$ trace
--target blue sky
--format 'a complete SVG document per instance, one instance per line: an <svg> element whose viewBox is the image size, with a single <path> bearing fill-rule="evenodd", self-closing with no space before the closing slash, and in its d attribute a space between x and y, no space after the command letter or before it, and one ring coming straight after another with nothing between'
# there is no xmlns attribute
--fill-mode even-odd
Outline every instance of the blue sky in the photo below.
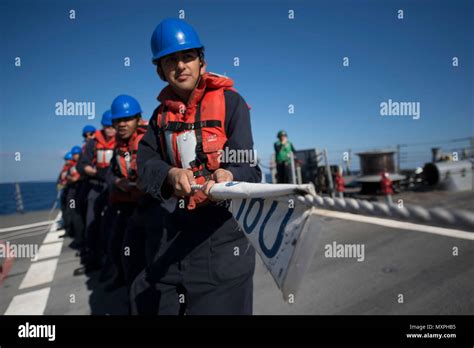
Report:
<svg viewBox="0 0 474 348"><path fill-rule="evenodd" d="M328 148L331 162L340 163L343 149L362 150L399 144L424 143L428 145L414 148L404 166L421 165L430 159L429 145L456 146L437 142L474 136L474 2L470 1L214 1L115 1L103 0L59 1L3 0L0 6L1 47L0 60L2 83L0 90L0 182L55 179L62 164L62 156L72 146L81 143L81 128L88 123L99 126L100 117L117 94L130 94L139 99L147 119L157 105L156 97L165 85L158 77L151 62L150 37L157 24L164 18L177 17L180 9L184 9L186 20L196 28L206 48L208 70L227 75L235 81L235 87L252 107L251 114L255 145L260 157L267 165L278 129L286 129L296 148ZM380 103L388 100L420 102L421 116L417 121L409 117L380 117ZM55 104L63 100L96 102L96 120L89 120L84 116L55 116ZM131 67L123 67L123 57L131 57ZM342 57L349 57L350 67L342 67ZM69 20L69 9L76 10L76 20ZM15 57L21 57L22 67L14 67ZM459 67L452 67L452 57L459 57ZM397 19L398 9L404 10L404 20ZM294 104L295 114L288 114L288 104ZM14 152L21 152L21 161L15 161ZM295 18L288 20L289 9L294 10ZM240 57L240 66L234 67L234 57ZM353 157L354 168L358 168L358 157Z"/></svg>

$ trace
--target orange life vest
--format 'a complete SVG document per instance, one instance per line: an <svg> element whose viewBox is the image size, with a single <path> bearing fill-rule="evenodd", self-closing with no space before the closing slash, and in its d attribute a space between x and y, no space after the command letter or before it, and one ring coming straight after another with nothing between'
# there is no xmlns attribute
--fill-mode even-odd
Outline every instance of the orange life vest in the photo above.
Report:
<svg viewBox="0 0 474 348"><path fill-rule="evenodd" d="M80 178L80 174L77 170L76 168L77 162L74 160L69 161L71 162L69 167L67 171L67 176L70 176L74 178Z"/></svg>
<svg viewBox="0 0 474 348"><path fill-rule="evenodd" d="M157 115L157 124L163 159L172 165L179 168L191 169L198 184L204 184L220 166L221 153L227 141L225 129L225 119L226 111L224 90L233 90L233 81L226 77L206 72L201 78L197 86L193 91L186 106L173 91L169 85L160 93L158 99L161 103ZM188 201L187 208L192 209L207 202L207 197L201 191L197 191Z"/></svg>
<svg viewBox="0 0 474 348"><path fill-rule="evenodd" d="M115 154L121 176L132 182L136 182L137 178L137 165L136 160L139 142L143 137L146 131L146 126L139 125L137 129L129 139L124 141L117 139ZM123 203L133 203L139 201L137 200L145 194L136 187L129 192L124 192L116 188L110 192L109 198L110 204Z"/></svg>
<svg viewBox="0 0 474 348"><path fill-rule="evenodd" d="M136 159L138 148L139 143L143 137L146 131L146 127L139 125L136 130L128 140L117 140L116 149L116 159L119 166L119 170L121 175L131 181L135 181L137 177L137 166Z"/></svg>
<svg viewBox="0 0 474 348"><path fill-rule="evenodd" d="M97 130L95 133L95 138L94 161L97 168L103 169L108 167L112 158L114 153L115 143L116 143L115 136L108 141L106 139L104 135L102 130Z"/></svg>
<svg viewBox="0 0 474 348"><path fill-rule="evenodd" d="M67 177L69 169L72 165L72 161L71 160L67 160L69 161L66 161L60 173L59 182L59 184L64 185L68 184L67 183Z"/></svg>

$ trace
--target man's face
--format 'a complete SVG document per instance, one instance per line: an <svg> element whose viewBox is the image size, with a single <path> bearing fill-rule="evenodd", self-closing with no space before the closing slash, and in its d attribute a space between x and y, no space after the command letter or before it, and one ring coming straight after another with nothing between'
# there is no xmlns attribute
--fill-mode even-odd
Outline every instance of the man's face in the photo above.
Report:
<svg viewBox="0 0 474 348"><path fill-rule="evenodd" d="M116 129L112 126L105 126L103 129L106 136L106 137L110 138L114 137L116 133Z"/></svg>
<svg viewBox="0 0 474 348"><path fill-rule="evenodd" d="M91 140L89 139L94 139L95 137L95 132L87 132L84 137L86 141Z"/></svg>
<svg viewBox="0 0 474 348"><path fill-rule="evenodd" d="M287 136L285 135L281 135L280 138L281 143L282 142L286 142L287 140Z"/></svg>
<svg viewBox="0 0 474 348"><path fill-rule="evenodd" d="M73 156L73 160L76 161L78 161L80 156L80 154L74 154Z"/></svg>
<svg viewBox="0 0 474 348"><path fill-rule="evenodd" d="M113 121L113 125L117 132L117 136L121 139L124 140L129 139L136 130L138 125L138 118L139 117L135 116L133 117L123 118L117 119Z"/></svg>
<svg viewBox="0 0 474 348"><path fill-rule="evenodd" d="M167 81L174 89L185 93L190 92L193 90L200 75L204 73L206 67L204 63L202 68L200 65L199 55L196 49L188 50L177 52L164 57L160 61L163 74Z"/></svg>

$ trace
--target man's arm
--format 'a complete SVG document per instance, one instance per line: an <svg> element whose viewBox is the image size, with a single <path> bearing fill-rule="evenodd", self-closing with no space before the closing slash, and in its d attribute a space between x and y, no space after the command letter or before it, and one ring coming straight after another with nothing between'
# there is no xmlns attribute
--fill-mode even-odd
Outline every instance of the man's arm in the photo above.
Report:
<svg viewBox="0 0 474 348"><path fill-rule="evenodd" d="M261 182L261 178L262 174L257 162L256 154L253 149L253 140L251 128L250 115L248 107L244 99L237 93L233 91L225 91L226 110L225 129L228 140L225 146L230 150L245 150L249 156L251 151L255 162L251 163L222 163L221 167L231 172L235 181L256 182Z"/></svg>
<svg viewBox="0 0 474 348"><path fill-rule="evenodd" d="M111 159L110 164L107 169L107 171L105 175L105 180L107 184L109 189L115 189L116 187L116 182L119 177L116 173L116 169L118 164L116 160L115 152L114 150L114 154Z"/></svg>
<svg viewBox="0 0 474 348"><path fill-rule="evenodd" d="M84 176L92 176L96 175L94 173L95 169L93 166L94 152L95 144L95 140L91 140L87 142L85 149L80 157L79 161L76 167L79 173Z"/></svg>
<svg viewBox="0 0 474 348"><path fill-rule="evenodd" d="M158 131L156 123L157 108L149 122L147 131L139 144L137 157L138 179L137 184L139 189L149 194L155 198L162 200L170 198L173 192L172 186L168 184L167 179L168 173L172 167L168 163L164 161L161 155L162 151L159 139Z"/></svg>

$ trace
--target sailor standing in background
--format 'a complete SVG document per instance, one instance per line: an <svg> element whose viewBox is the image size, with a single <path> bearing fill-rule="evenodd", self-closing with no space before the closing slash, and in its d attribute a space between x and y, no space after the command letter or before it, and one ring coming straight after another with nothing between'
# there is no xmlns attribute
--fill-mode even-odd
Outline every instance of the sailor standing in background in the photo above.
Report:
<svg viewBox="0 0 474 348"><path fill-rule="evenodd" d="M70 245L71 248L81 250L83 246L83 234L84 226L82 218L80 214L78 202L78 193L80 186L80 173L78 172L76 167L80 157L81 151L81 147L75 145L71 150L73 158L67 172L66 178L68 187L66 201L66 209L70 224L70 235L75 239Z"/></svg>
<svg viewBox="0 0 474 348"><path fill-rule="evenodd" d="M77 168L80 173L88 178L89 188L87 198L87 207L85 229L85 252L84 259L85 271L88 272L99 269L102 264L103 248L101 244L101 217L108 200L107 187L105 180L107 170L114 152L116 131L112 124L112 118L110 110L103 114L101 122L103 129L95 131L95 136L88 141L80 158Z"/></svg>
<svg viewBox="0 0 474 348"><path fill-rule="evenodd" d="M126 285L126 274L123 263L123 258L129 256L137 251L129 246L124 246L124 239L127 226L138 203L144 194L136 188L137 172L136 160L138 145L146 130L141 124L141 107L136 99L127 95L120 95L113 100L111 108L113 126L116 130L116 146L107 173L106 179L109 190L110 205L108 214L114 224L110 228L110 233L108 243L108 255L111 259L115 267L116 275L112 282L107 285L106 290L111 291Z"/></svg>
<svg viewBox="0 0 474 348"><path fill-rule="evenodd" d="M76 197L75 195L76 205L76 210L81 218L83 227L82 232L80 250L81 263L85 262L86 251L85 236L85 232L87 208L87 199L89 191L91 187L89 180L89 176L84 173L81 169L80 164L80 158L82 157L88 143L94 139L95 137L96 128L91 125L87 125L83 127L82 134L84 141L81 149L81 153L76 165L76 169L80 175L79 181L77 182Z"/></svg>
<svg viewBox="0 0 474 348"><path fill-rule="evenodd" d="M277 183L290 183L291 179L291 153L295 154L295 150L293 145L288 139L287 133L283 130L278 132L277 136L279 140L274 143L275 157L277 169Z"/></svg>
<svg viewBox="0 0 474 348"><path fill-rule="evenodd" d="M67 208L67 193L68 189L67 174L69 169L73 164L73 156L70 151L65 154L64 158L65 162L61 170L57 180L57 191L61 191L60 200L60 205L62 216L62 225L65 230L64 234L60 236L62 238L66 236L72 236L71 230L70 217L69 212Z"/></svg>

